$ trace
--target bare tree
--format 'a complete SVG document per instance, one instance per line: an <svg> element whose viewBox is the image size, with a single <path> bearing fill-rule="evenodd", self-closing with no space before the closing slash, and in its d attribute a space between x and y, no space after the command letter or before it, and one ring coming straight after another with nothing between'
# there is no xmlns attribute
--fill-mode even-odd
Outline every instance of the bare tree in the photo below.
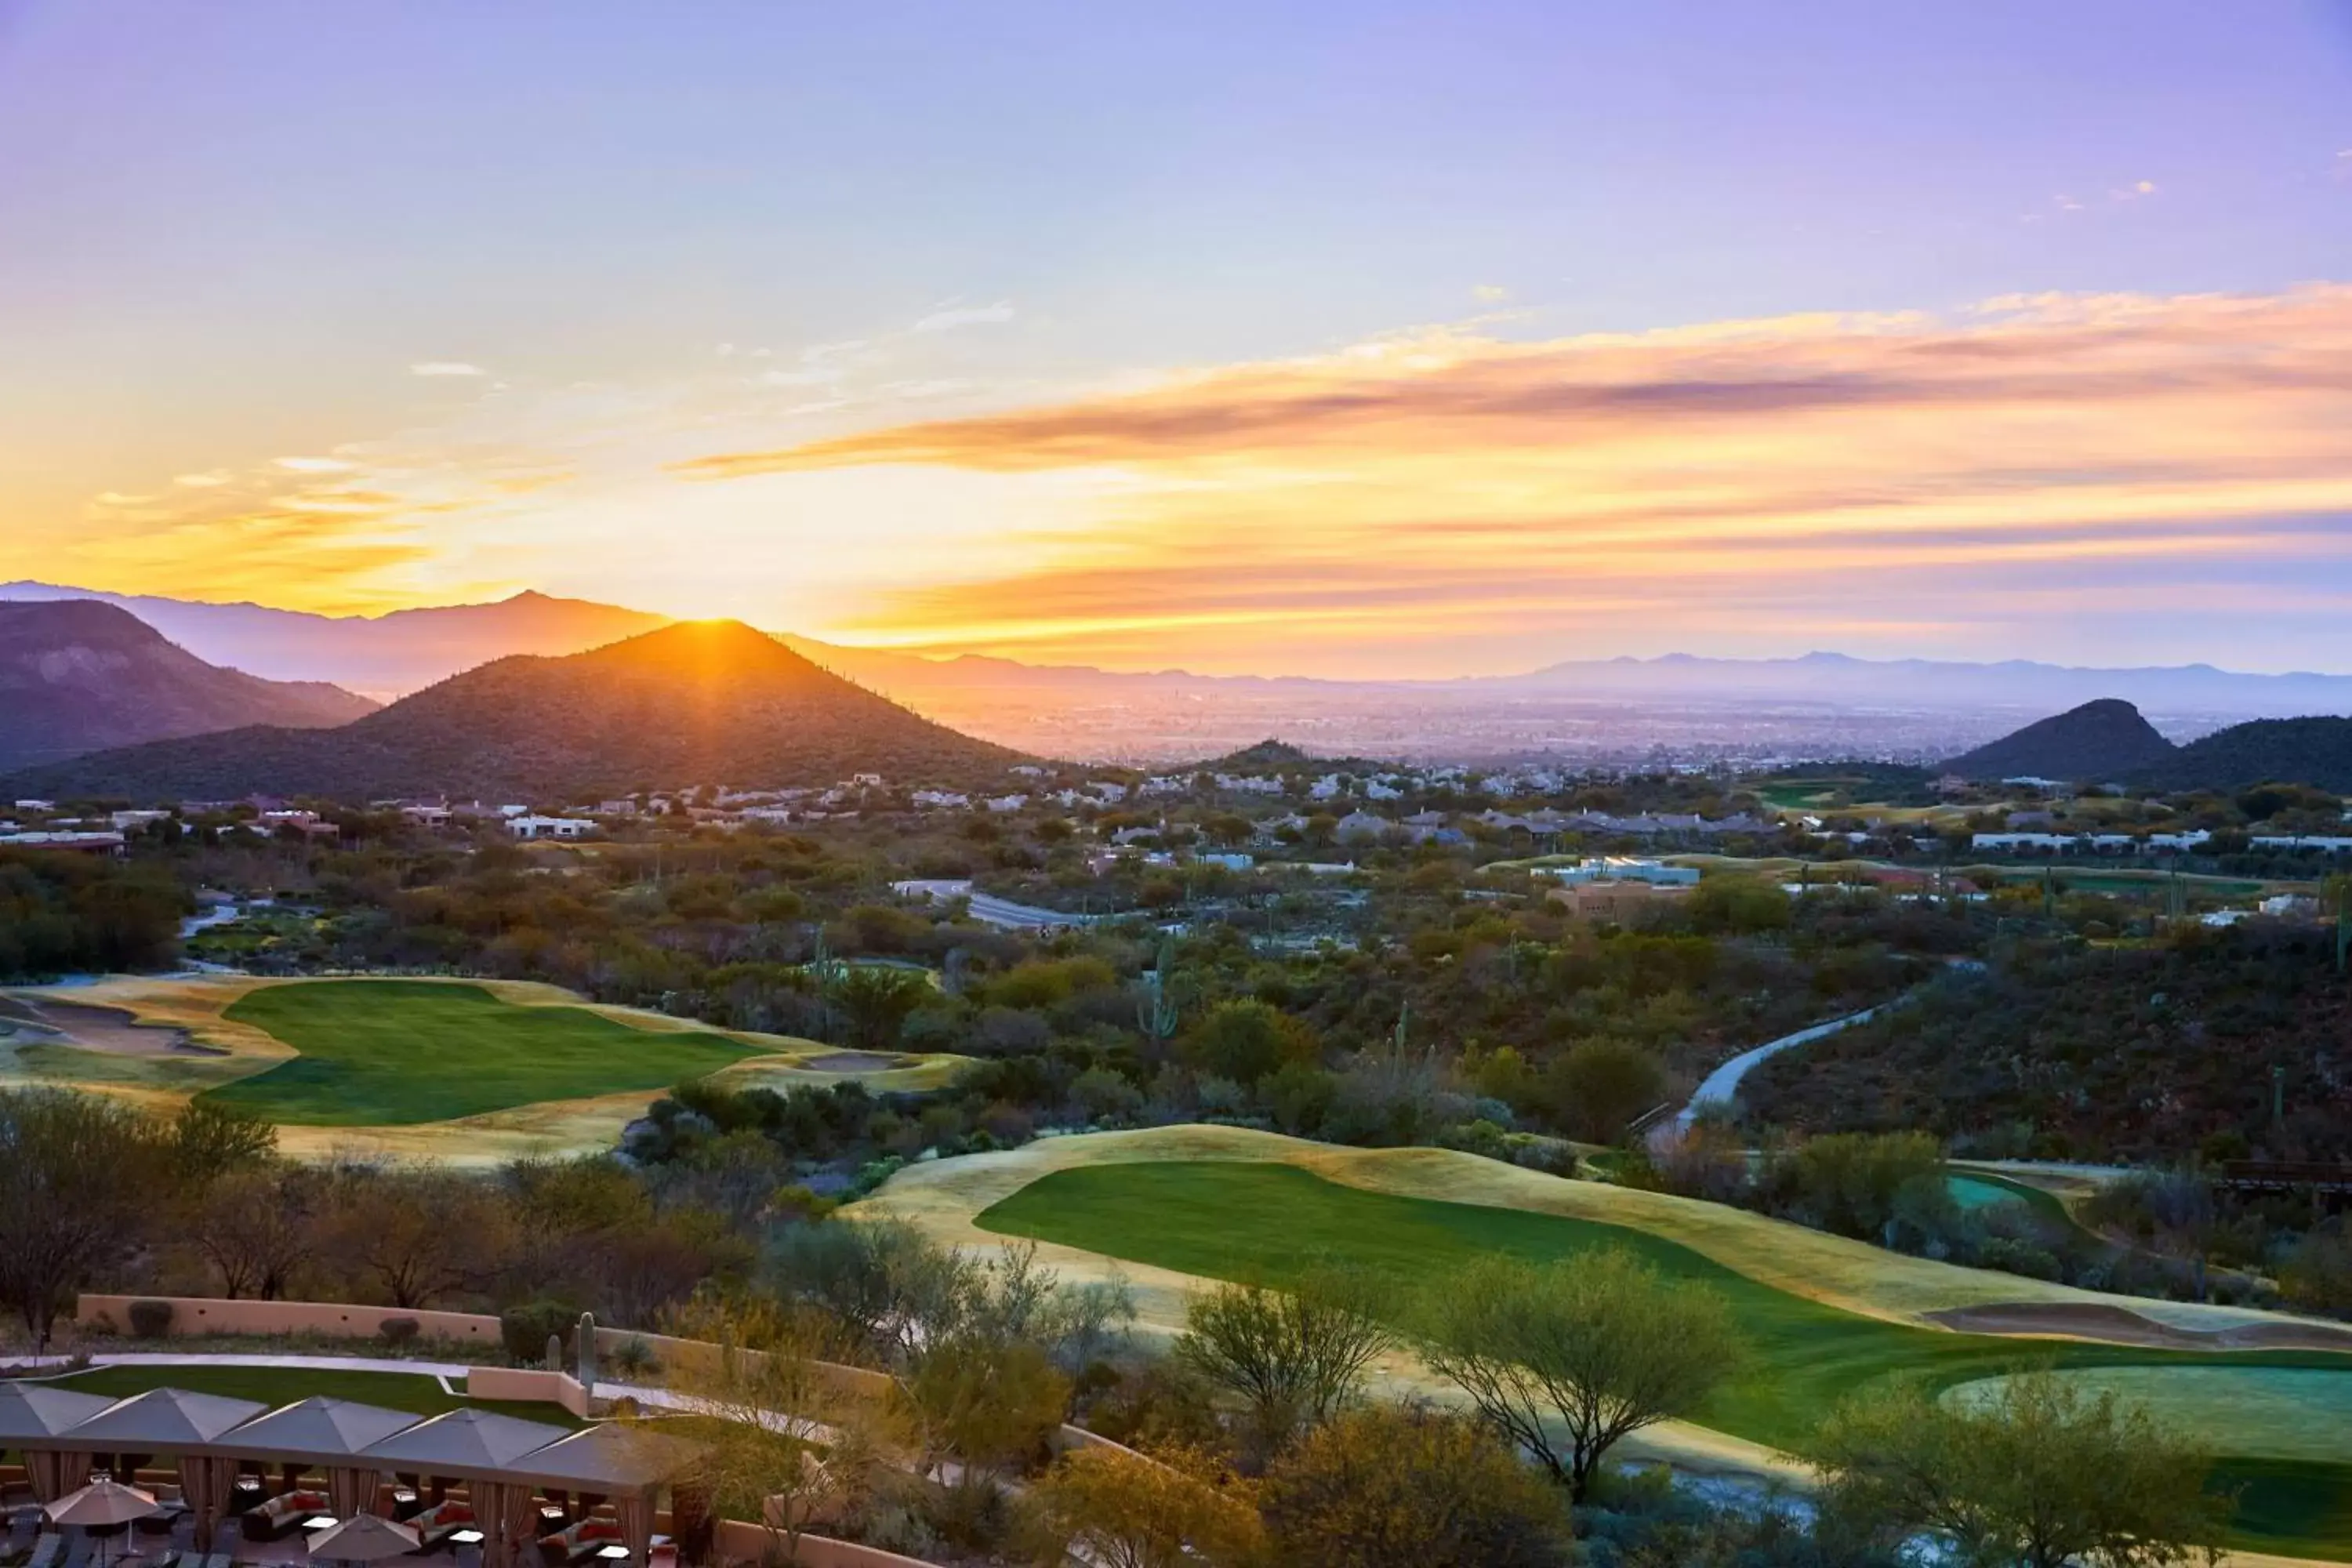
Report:
<svg viewBox="0 0 2352 1568"><path fill-rule="evenodd" d="M194 1200L187 1236L216 1272L225 1297L276 1300L284 1297L295 1270L312 1255L317 1237L324 1183L317 1173L306 1167L288 1162L227 1172Z"/></svg>
<svg viewBox="0 0 2352 1568"><path fill-rule="evenodd" d="M510 1255L515 1228L510 1202L503 1191L466 1173L425 1164L373 1166L355 1163L339 1167L331 1179L320 1235L321 1253L351 1275L377 1288L398 1308L421 1308L452 1293L486 1288Z"/></svg>
<svg viewBox="0 0 2352 1568"><path fill-rule="evenodd" d="M58 1089L0 1090L0 1291L37 1343L46 1345L66 1297L144 1239L166 1172L165 1140L155 1120L118 1100Z"/></svg>

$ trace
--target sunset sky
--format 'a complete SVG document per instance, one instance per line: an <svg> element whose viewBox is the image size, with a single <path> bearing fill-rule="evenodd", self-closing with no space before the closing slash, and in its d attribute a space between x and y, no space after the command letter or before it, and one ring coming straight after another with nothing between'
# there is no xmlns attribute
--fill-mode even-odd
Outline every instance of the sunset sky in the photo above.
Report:
<svg viewBox="0 0 2352 1568"><path fill-rule="evenodd" d="M858 642L1140 668L1443 676L1624 653L1910 655L2352 670L2352 2L1714 4L841 5L563 0L0 0L0 576L346 613L545 591Z"/></svg>

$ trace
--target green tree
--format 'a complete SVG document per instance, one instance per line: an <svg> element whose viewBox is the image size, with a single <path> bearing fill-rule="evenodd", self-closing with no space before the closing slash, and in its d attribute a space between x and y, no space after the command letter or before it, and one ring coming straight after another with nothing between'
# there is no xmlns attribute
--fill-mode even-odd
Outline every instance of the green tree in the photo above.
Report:
<svg viewBox="0 0 2352 1568"><path fill-rule="evenodd" d="M1299 1568L1548 1568L1568 1561L1568 1511L1556 1491L1503 1445L1469 1420L1427 1409L1369 1406L1347 1413L1310 1435L1273 1466L1265 1483L1265 1510L1280 1563Z"/></svg>
<svg viewBox="0 0 2352 1568"><path fill-rule="evenodd" d="M1545 1093L1555 1119L1572 1135L1594 1142L1611 1142L1636 1117L1660 1104L1666 1092L1666 1069L1654 1055L1637 1046L1621 1040L1595 1038L1580 1041L1554 1061L1546 1075Z"/></svg>
<svg viewBox="0 0 2352 1568"><path fill-rule="evenodd" d="M1827 1478L1822 1504L1829 1517L1858 1534L1891 1543L1926 1530L1945 1538L1966 1568L2156 1568L2219 1556L2231 1500L2205 1489L2210 1460L2137 1407L2122 1405L2109 1391L2087 1397L2076 1384L2045 1369L2007 1379L1985 1400L1953 1404L1910 1382L1861 1395L1837 1409L1821 1433L1815 1456Z"/></svg>
<svg viewBox="0 0 2352 1568"><path fill-rule="evenodd" d="M1352 1275L1319 1269L1289 1290L1252 1283L1223 1284L1193 1298L1188 1306L1186 1330L1172 1347L1178 1359L1243 1403L1248 1426L1247 1450L1256 1463L1281 1449L1301 1428L1322 1423L1357 1396L1372 1361L1393 1342L1392 1333L1371 1313L1365 1283Z"/></svg>
<svg viewBox="0 0 2352 1568"><path fill-rule="evenodd" d="M1170 1456L1175 1462L1142 1456L1122 1448L1084 1447L1066 1454L1029 1491L1031 1537L1040 1561L1060 1562L1072 1557L1107 1568L1244 1568L1259 1560L1265 1546L1263 1524L1245 1483L1215 1478L1207 1466L1186 1456Z"/></svg>
<svg viewBox="0 0 2352 1568"><path fill-rule="evenodd" d="M1221 1003L1202 1018L1179 1044L1184 1061L1202 1076L1226 1079L1252 1086L1287 1063L1312 1063L1319 1052L1313 1032L1302 1022L1258 1000L1238 1000Z"/></svg>
<svg viewBox="0 0 2352 1568"><path fill-rule="evenodd" d="M267 1163L277 1152L276 1127L257 1114L243 1108L199 1098L189 1100L174 1116L169 1129L172 1165L176 1175L192 1187L202 1188L227 1172Z"/></svg>
<svg viewBox="0 0 2352 1568"><path fill-rule="evenodd" d="M1633 1431L1696 1409L1738 1365L1743 1350L1727 1303L1712 1289L1666 1279L1630 1253L1612 1247L1541 1265L1497 1256L1480 1259L1431 1288L1420 1307L1418 1343L1429 1366L1464 1390L1480 1415L1505 1441L1531 1454L1580 1502L1608 1449Z"/></svg>
<svg viewBox="0 0 2352 1568"><path fill-rule="evenodd" d="M844 965L844 972L829 987L829 1000L844 1019L850 1043L862 1049L881 1050L895 1047L908 1016L935 994L924 976L903 969L870 964Z"/></svg>

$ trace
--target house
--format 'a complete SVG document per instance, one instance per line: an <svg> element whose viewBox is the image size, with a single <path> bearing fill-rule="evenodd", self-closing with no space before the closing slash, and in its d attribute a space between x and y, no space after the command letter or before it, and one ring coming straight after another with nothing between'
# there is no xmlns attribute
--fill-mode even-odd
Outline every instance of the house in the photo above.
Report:
<svg viewBox="0 0 2352 1568"><path fill-rule="evenodd" d="M1620 922L1657 909L1667 908L1687 891L1686 886L1636 880L1593 880L1551 889L1547 895L1549 900L1563 905L1577 918Z"/></svg>
<svg viewBox="0 0 2352 1568"><path fill-rule="evenodd" d="M1248 853L1227 851L1215 851L1196 855L1194 858L1198 863L1217 866L1233 872L1245 872L1253 868L1255 863L1254 857Z"/></svg>
<svg viewBox="0 0 2352 1568"><path fill-rule="evenodd" d="M593 819L582 817L556 817L532 814L509 818L505 826L515 837L525 839L582 837L595 831L597 825Z"/></svg>
<svg viewBox="0 0 2352 1568"><path fill-rule="evenodd" d="M970 807L970 795L961 793L932 789L915 791L910 798L913 805L919 809L961 809Z"/></svg>
<svg viewBox="0 0 2352 1568"><path fill-rule="evenodd" d="M121 855L125 841L122 833L110 831L25 831L0 834L0 847L22 847L49 850Z"/></svg>
<svg viewBox="0 0 2352 1568"><path fill-rule="evenodd" d="M1018 812L1027 805L1029 797L1024 794L1014 794L998 797L988 798L983 803L987 810L993 813L1003 814Z"/></svg>
<svg viewBox="0 0 2352 1568"><path fill-rule="evenodd" d="M1636 881L1657 886L1695 886L1701 879L1697 868L1670 866L1657 860L1614 856L1591 858L1570 865L1538 868L1535 872L1570 886L1606 881Z"/></svg>
<svg viewBox="0 0 2352 1568"><path fill-rule="evenodd" d="M1335 830L1335 836L1341 841L1378 840L1389 831L1392 825L1385 819L1370 813L1359 810L1339 820Z"/></svg>

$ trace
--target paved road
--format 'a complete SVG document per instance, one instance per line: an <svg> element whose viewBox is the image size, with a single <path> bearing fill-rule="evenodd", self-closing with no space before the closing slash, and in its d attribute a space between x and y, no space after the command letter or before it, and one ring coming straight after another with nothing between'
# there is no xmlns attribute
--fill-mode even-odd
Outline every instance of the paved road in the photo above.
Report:
<svg viewBox="0 0 2352 1568"><path fill-rule="evenodd" d="M1704 1079L1688 1102L1671 1117L1664 1119L1652 1128L1647 1137L1654 1151L1672 1149L1689 1131L1701 1110L1710 1106L1727 1106L1735 1100L1739 1084L1750 1068L1772 1056L1866 1021L1895 1004L1891 1002L1801 1029L1743 1052L1722 1064Z"/></svg>
<svg viewBox="0 0 2352 1568"><path fill-rule="evenodd" d="M918 879L892 883L893 891L908 896L926 896L941 902L959 898L967 899L971 916L982 923L1006 930L1031 931L1088 925L1108 917L1077 914L1023 904L975 890L968 879Z"/></svg>

